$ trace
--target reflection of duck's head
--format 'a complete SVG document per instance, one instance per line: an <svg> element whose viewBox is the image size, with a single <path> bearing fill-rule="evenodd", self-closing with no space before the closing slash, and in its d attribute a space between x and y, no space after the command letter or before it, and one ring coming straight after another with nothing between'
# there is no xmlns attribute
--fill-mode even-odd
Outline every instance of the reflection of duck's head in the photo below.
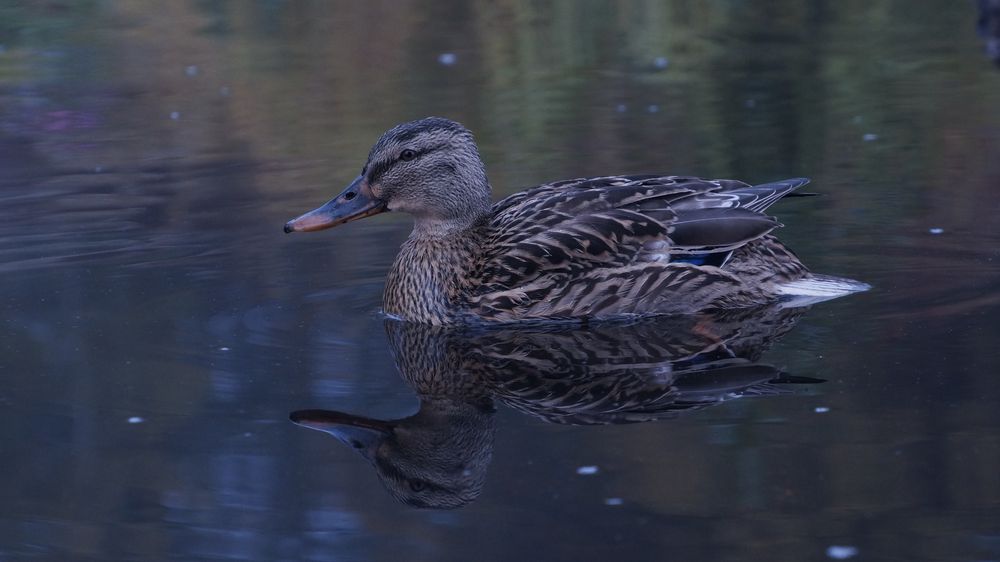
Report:
<svg viewBox="0 0 1000 562"><path fill-rule="evenodd" d="M381 481L396 499L411 506L449 509L459 507L477 498L484 484L486 472L492 456L494 427L492 406L488 402L451 400L424 400L417 414L399 420L385 421L326 410L301 410L291 414L292 421L302 426L326 432L357 451L373 465Z"/></svg>

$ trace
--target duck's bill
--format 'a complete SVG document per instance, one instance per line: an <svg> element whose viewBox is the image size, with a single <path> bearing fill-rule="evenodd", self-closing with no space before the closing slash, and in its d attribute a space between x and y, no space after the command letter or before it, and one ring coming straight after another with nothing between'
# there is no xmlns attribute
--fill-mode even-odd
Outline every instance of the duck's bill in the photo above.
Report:
<svg viewBox="0 0 1000 562"><path fill-rule="evenodd" d="M321 230L337 226L348 222L377 214L386 211L386 206L385 202L373 196L369 185L364 176L359 176L338 196L322 206L286 223L283 230L287 233L294 232L308 232Z"/></svg>

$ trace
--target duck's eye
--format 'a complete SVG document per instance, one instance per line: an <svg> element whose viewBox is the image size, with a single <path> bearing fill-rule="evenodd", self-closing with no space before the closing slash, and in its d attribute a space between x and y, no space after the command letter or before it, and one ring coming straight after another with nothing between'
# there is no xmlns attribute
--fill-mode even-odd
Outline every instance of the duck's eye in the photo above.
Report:
<svg viewBox="0 0 1000 562"><path fill-rule="evenodd" d="M426 486L425 483L419 480L409 480L409 486L413 492L418 492L424 490Z"/></svg>
<svg viewBox="0 0 1000 562"><path fill-rule="evenodd" d="M408 149L404 149L400 154L400 160L405 161L409 161L413 160L416 156L415 150Z"/></svg>

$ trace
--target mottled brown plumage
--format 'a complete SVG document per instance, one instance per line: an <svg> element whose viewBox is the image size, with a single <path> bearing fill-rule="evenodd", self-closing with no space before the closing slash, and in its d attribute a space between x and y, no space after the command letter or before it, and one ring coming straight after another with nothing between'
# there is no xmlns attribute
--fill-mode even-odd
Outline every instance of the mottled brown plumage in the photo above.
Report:
<svg viewBox="0 0 1000 562"><path fill-rule="evenodd" d="M758 306L795 295L812 302L868 288L862 283L813 274L770 233L780 224L762 211L808 181L802 178L754 186L733 180L706 180L690 177L642 175L572 179L536 186L490 205L490 187L472 135L461 125L442 118L429 118L397 126L385 133L372 149L362 174L345 192L325 206L286 224L286 231L320 229L387 210L406 211L415 217L415 229L403 246L387 279L383 305L385 312L404 320L437 325L535 320L602 319Z"/></svg>

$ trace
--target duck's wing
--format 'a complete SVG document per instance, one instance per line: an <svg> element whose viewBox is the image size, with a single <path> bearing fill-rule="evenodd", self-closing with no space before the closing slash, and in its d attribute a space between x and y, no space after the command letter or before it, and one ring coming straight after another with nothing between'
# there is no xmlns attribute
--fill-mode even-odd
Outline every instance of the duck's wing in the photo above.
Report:
<svg viewBox="0 0 1000 562"><path fill-rule="evenodd" d="M742 208L758 212L764 211L772 204L809 182L809 178L794 178L762 184L752 185L738 180L724 179L705 179L689 176L621 175L566 180L543 184L514 194L498 202L494 207L494 214L514 213L533 206L532 201L540 201L556 195L571 196L572 193L589 190L614 189L626 187L640 187L663 191L665 196L676 189L688 191L688 196L668 199L676 204L676 210L689 210L711 208ZM801 193L806 196L815 194Z"/></svg>
<svg viewBox="0 0 1000 562"><path fill-rule="evenodd" d="M701 265L721 265L732 251L766 235L780 223L760 212L776 200L806 182L802 179L755 186L732 180L708 180L678 176L612 176L562 181L544 185L513 195L494 205L488 240L470 305L478 313L504 320L532 316L574 316L663 311L657 308L648 310L657 296L679 288L678 284L700 277L699 283L730 289L740 281L723 271L696 269ZM553 300L558 300L567 306L554 306Z"/></svg>
<svg viewBox="0 0 1000 562"><path fill-rule="evenodd" d="M711 180L708 187L675 202L671 206L678 218L670 236L672 243L671 253L675 255L690 255L728 252L743 246L748 242L764 235L748 237L762 230L765 218L771 220L771 228L781 225L771 217L765 217L761 214L773 204L785 196L793 195L793 191L809 182L808 178L794 178L786 180L752 186L733 180ZM710 187L712 183L719 184L717 188ZM715 265L721 265L722 261L716 260ZM814 195L809 193L799 195Z"/></svg>
<svg viewBox="0 0 1000 562"><path fill-rule="evenodd" d="M675 210L682 211L710 208L740 208L756 212L762 212L782 198L789 195L810 196L816 194L808 193L793 194L794 190L809 183L809 178L792 178L790 179L751 186L743 182L732 180L709 180L709 184L719 184L717 189L709 188L699 192L693 196L678 202Z"/></svg>

